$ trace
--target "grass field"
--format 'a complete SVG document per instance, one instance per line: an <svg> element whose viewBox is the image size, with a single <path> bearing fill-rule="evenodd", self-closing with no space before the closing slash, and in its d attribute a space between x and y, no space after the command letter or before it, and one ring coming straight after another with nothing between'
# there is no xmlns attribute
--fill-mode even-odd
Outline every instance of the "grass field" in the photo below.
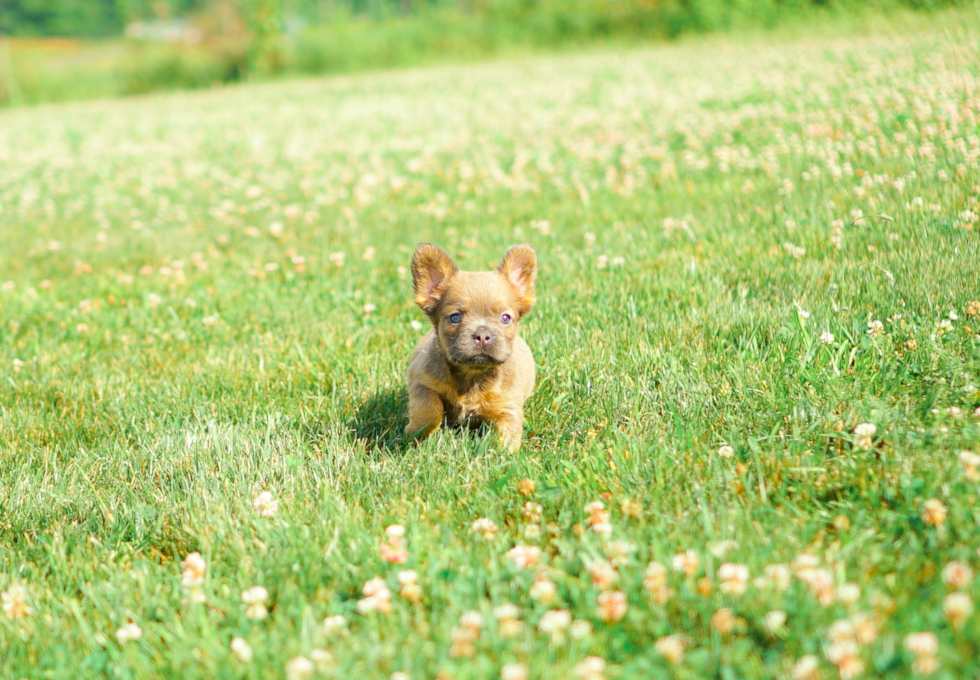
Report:
<svg viewBox="0 0 980 680"><path fill-rule="evenodd" d="M980 545L978 486L980 455L980 243L980 29L966 20L962 27L894 35L743 42L699 40L650 50L533 59L0 112L0 663L10 678L577 678L969 677L980 672L980 622L972 612ZM512 456L491 437L444 431L418 446L403 443L404 367L425 319L411 301L408 258L420 240L442 244L465 269L491 266L511 243L529 241L540 255L539 303L522 327L540 368L521 451Z"/></svg>

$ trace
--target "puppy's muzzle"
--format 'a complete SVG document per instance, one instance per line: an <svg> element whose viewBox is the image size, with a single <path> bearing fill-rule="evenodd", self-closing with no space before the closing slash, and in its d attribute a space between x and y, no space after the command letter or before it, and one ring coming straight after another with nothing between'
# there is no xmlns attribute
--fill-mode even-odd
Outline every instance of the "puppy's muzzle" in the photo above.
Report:
<svg viewBox="0 0 980 680"><path fill-rule="evenodd" d="M496 341L496 335L486 326L480 326L473 331L472 340L475 346L485 351L488 351L492 349Z"/></svg>

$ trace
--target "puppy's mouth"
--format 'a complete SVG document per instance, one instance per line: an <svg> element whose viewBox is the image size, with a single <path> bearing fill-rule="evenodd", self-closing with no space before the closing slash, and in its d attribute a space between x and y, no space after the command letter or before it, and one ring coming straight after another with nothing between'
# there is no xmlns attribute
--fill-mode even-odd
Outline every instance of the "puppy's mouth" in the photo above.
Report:
<svg viewBox="0 0 980 680"><path fill-rule="evenodd" d="M486 352L480 352L472 354L456 354L452 357L455 364L463 366L484 367L490 367L499 365L504 363L505 359Z"/></svg>
<svg viewBox="0 0 980 680"><path fill-rule="evenodd" d="M490 354L482 353L477 355L470 357L469 363L476 365L500 365L504 360Z"/></svg>

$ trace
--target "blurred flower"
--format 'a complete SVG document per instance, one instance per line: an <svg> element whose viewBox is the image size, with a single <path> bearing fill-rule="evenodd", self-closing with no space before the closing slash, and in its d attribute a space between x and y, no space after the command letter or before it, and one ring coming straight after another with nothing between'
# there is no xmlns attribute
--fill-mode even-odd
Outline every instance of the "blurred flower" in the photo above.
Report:
<svg viewBox="0 0 980 680"><path fill-rule="evenodd" d="M523 479L517 483L517 489L520 494L526 497L533 495L536 490L536 482L532 479Z"/></svg>
<svg viewBox="0 0 980 680"><path fill-rule="evenodd" d="M635 519L640 517L642 513L642 508L640 504L630 499L623 499L620 503L620 511L623 516L627 518Z"/></svg>
<svg viewBox="0 0 980 680"><path fill-rule="evenodd" d="M493 613L498 622L499 628L499 633L501 637L514 637L520 634L523 629L523 624L519 619L519 610L517 606L509 603L494 607Z"/></svg>
<svg viewBox="0 0 980 680"><path fill-rule="evenodd" d="M618 578L618 572L608 561L598 560L591 563L587 569L592 579L593 585L601 589L606 589L612 586Z"/></svg>
<svg viewBox="0 0 980 680"><path fill-rule="evenodd" d="M470 527L469 532L471 534L480 534L485 540L489 541L494 538L498 531L498 527L495 522L486 517L475 519Z"/></svg>
<svg viewBox="0 0 980 680"><path fill-rule="evenodd" d="M591 656L586 658L576 666L574 671L576 676L581 680L603 680L606 663L605 660L597 656Z"/></svg>
<svg viewBox="0 0 980 680"><path fill-rule="evenodd" d="M266 618L268 614L266 603L268 599L268 592L263 586L254 586L240 593L243 602L246 606L246 617L253 620L262 620Z"/></svg>
<svg viewBox="0 0 980 680"><path fill-rule="evenodd" d="M311 659L318 673L326 673L330 671L334 663L333 655L329 651L322 649L313 649L310 653Z"/></svg>
<svg viewBox="0 0 980 680"><path fill-rule="evenodd" d="M971 598L968 594L960 592L955 592L950 594L944 599L943 606L943 610L944 614L954 628L960 628L973 612L973 606Z"/></svg>
<svg viewBox="0 0 980 680"><path fill-rule="evenodd" d="M975 482L980 480L980 455L968 450L964 450L959 453L958 457L963 469L964 476L967 480Z"/></svg>
<svg viewBox="0 0 980 680"><path fill-rule="evenodd" d="M250 662L253 658L254 654L252 649L244 639L240 637L235 637L230 644L230 650L235 657L240 661L244 663Z"/></svg>
<svg viewBox="0 0 980 680"><path fill-rule="evenodd" d="M549 610L543 614L538 623L538 630L543 634L550 636L552 643L560 643L564 638L565 633L571 624L571 614L566 610Z"/></svg>
<svg viewBox="0 0 980 680"><path fill-rule="evenodd" d="M506 553L506 557L512 561L518 568L527 568L537 564L541 555L541 549L535 546L519 545L513 548Z"/></svg>
<svg viewBox="0 0 980 680"><path fill-rule="evenodd" d="M583 640L589 638L593 633L593 626L589 621L581 619L576 619L571 624L568 631L571 638L577 640Z"/></svg>
<svg viewBox="0 0 980 680"><path fill-rule="evenodd" d="M834 602L836 595L834 588L834 581L832 573L826 569L810 568L800 570L797 575L807 586L811 592L818 600L822 606L829 606Z"/></svg>
<svg viewBox="0 0 980 680"><path fill-rule="evenodd" d="M845 583L837 588L837 599L844 604L848 605L856 603L860 598L861 592L859 586L854 583Z"/></svg>
<svg viewBox="0 0 980 680"><path fill-rule="evenodd" d="M792 575L789 568L785 565L781 564L767 565L764 570L764 575L759 583L762 587L773 588L779 591L785 591L790 587L792 579Z"/></svg>
<svg viewBox="0 0 980 680"><path fill-rule="evenodd" d="M464 612L460 617L460 624L464 627L477 632L481 631L483 626L483 617L479 612L473 611Z"/></svg>
<svg viewBox="0 0 980 680"><path fill-rule="evenodd" d="M646 569L643 585L648 592L657 604L665 604L673 595L673 591L667 584L667 569L663 564L654 561L649 563Z"/></svg>
<svg viewBox="0 0 980 680"><path fill-rule="evenodd" d="M262 517L268 518L272 517L278 512L279 506L279 501L268 491L262 491L253 501L253 506L257 513Z"/></svg>
<svg viewBox="0 0 980 680"><path fill-rule="evenodd" d="M534 600L546 605L553 604L557 599L557 591L554 584L544 572L537 576L530 589L530 597Z"/></svg>
<svg viewBox="0 0 980 680"><path fill-rule="evenodd" d="M526 666L520 663L509 663L511 664L506 664L501 668L500 675L500 680L527 680L528 676L528 670Z"/></svg>
<svg viewBox="0 0 980 680"><path fill-rule="evenodd" d="M314 673L314 665L310 660L302 656L298 656L290 659L287 663L285 668L286 674L288 680L301 680L310 676Z"/></svg>
<svg viewBox="0 0 980 680"><path fill-rule="evenodd" d="M767 613L764 618L765 627L770 633L775 635L780 633L783 631L787 618L786 612L781 610L772 610Z"/></svg>
<svg viewBox="0 0 980 680"><path fill-rule="evenodd" d="M466 657L473 656L476 651L474 643L479 639L483 624L482 616L477 612L471 611L460 615L460 626L452 629L451 636L453 643L449 653L453 657Z"/></svg>
<svg viewBox="0 0 980 680"><path fill-rule="evenodd" d="M688 578L693 577L698 571L700 564L700 557L694 550L687 550L674 556L672 560L672 565L674 569L683 573Z"/></svg>
<svg viewBox="0 0 980 680"><path fill-rule="evenodd" d="M840 642L855 641L855 631L852 622L848 619L842 619L833 622L827 629L827 637L829 641L833 643Z"/></svg>
<svg viewBox="0 0 980 680"><path fill-rule="evenodd" d="M725 607L718 610L713 614L710 620L711 627L723 636L729 635L734 629L737 623L737 619L730 608Z"/></svg>
<svg viewBox="0 0 980 680"><path fill-rule="evenodd" d="M380 546L380 552L383 560L390 563L403 564L407 562L409 555L407 550L402 546L394 546L383 542Z"/></svg>
<svg viewBox="0 0 980 680"><path fill-rule="evenodd" d="M827 648L826 653L827 659L832 663L837 666L841 680L847 680L858 676L864 672L864 663L860 658L858 645L854 642L848 641L832 642Z"/></svg>
<svg viewBox="0 0 980 680"><path fill-rule="evenodd" d="M422 595L422 588L417 582L417 573L413 570L404 570L398 573L398 580L401 587L399 594L405 599L415 603L420 602Z"/></svg>
<svg viewBox="0 0 980 680"><path fill-rule="evenodd" d="M721 446L718 450L718 454L725 459L731 459L735 452L733 447L727 444Z"/></svg>
<svg viewBox="0 0 980 680"><path fill-rule="evenodd" d="M723 563L718 570L717 575L721 583L719 587L721 591L729 595L740 596L746 591L750 573L746 565L730 563Z"/></svg>
<svg viewBox="0 0 980 680"><path fill-rule="evenodd" d="M819 659L816 655L810 654L802 657L795 663L791 670L791 676L793 680L818 680Z"/></svg>
<svg viewBox="0 0 980 680"><path fill-rule="evenodd" d="M878 320L874 320L867 323L868 330L866 331L867 335L873 338L884 336L885 332L883 323Z"/></svg>
<svg viewBox="0 0 980 680"><path fill-rule="evenodd" d="M655 643L654 649L657 654L663 657L671 663L678 664L683 661L685 648L684 639L680 634L674 634L659 638Z"/></svg>
<svg viewBox="0 0 980 680"><path fill-rule="evenodd" d="M537 522L541 520L543 512L541 504L529 501L522 506L521 511L522 516L529 522Z"/></svg>
<svg viewBox="0 0 980 680"><path fill-rule="evenodd" d="M918 656L935 656L938 652L938 638L933 632L920 632L907 635L904 640L904 646L910 652Z"/></svg>
<svg viewBox="0 0 980 680"><path fill-rule="evenodd" d="M958 590L964 589L968 587L974 578L974 573L971 567L962 562L953 560L946 564L942 572L941 576L943 583L952 588Z"/></svg>
<svg viewBox="0 0 980 680"><path fill-rule="evenodd" d="M193 588L201 586L203 584L206 572L206 563L199 552L191 552L181 563L183 570L182 581L182 585L187 588Z"/></svg>
<svg viewBox="0 0 980 680"><path fill-rule="evenodd" d="M793 567L797 573L813 568L819 565L819 559L811 553L804 552L799 554L798 554L793 563Z"/></svg>
<svg viewBox="0 0 980 680"><path fill-rule="evenodd" d="M584 509L588 516L585 521L585 524L598 534L607 535L612 532L612 526L609 521L609 514L601 500L587 503Z"/></svg>
<svg viewBox="0 0 980 680"><path fill-rule="evenodd" d="M623 619L628 609L628 602L625 593L618 591L608 591L600 593L597 600L597 609L600 619L606 622L615 622Z"/></svg>
<svg viewBox="0 0 980 680"><path fill-rule="evenodd" d="M826 331L819 335L819 340L821 344L829 345L835 343L835 337L833 333Z"/></svg>
<svg viewBox="0 0 980 680"><path fill-rule="evenodd" d="M916 657L913 666L914 672L923 675L928 675L938 670L939 664L937 657L938 651L938 639L934 632L920 632L907 635L904 640L904 647Z"/></svg>
<svg viewBox="0 0 980 680"><path fill-rule="evenodd" d="M26 588L15 583L0 595L0 601L2 601L2 607L8 619L17 619L26 617L31 615L33 610L28 604Z"/></svg>
<svg viewBox="0 0 980 680"><path fill-rule="evenodd" d="M947 509L941 500L933 498L928 500L924 503L922 514L922 520L925 524L939 528L945 524L947 512Z"/></svg>
<svg viewBox="0 0 980 680"><path fill-rule="evenodd" d="M387 613L392 610L391 598L391 594L386 582L381 578L376 577L365 582L362 588L362 592L366 596L357 602L357 610L363 614L374 612Z"/></svg>
<svg viewBox="0 0 980 680"><path fill-rule="evenodd" d="M846 680L857 677L863 674L865 669L865 665L859 654L859 650L857 646L852 643L840 643L831 646L828 650L827 655L838 668L838 673L841 680ZM809 677L816 678L819 677L815 673Z"/></svg>
<svg viewBox="0 0 980 680"><path fill-rule="evenodd" d="M857 437L856 446L861 449L870 450L873 445L873 438L878 429L874 424L868 423L862 423L855 427L854 433Z"/></svg>
<svg viewBox="0 0 980 680"><path fill-rule="evenodd" d="M720 559L733 550L738 548L738 543L731 539L725 539L708 546L708 550L713 557Z"/></svg>
<svg viewBox="0 0 980 680"><path fill-rule="evenodd" d="M633 552L635 548L631 543L621 540L613 540L605 543L604 550L613 565L620 566L625 566L629 560L629 555Z"/></svg>
<svg viewBox="0 0 980 680"><path fill-rule="evenodd" d="M346 631L347 625L347 619L342 615L333 615L325 618L322 625L324 633L328 636L332 636Z"/></svg>
<svg viewBox="0 0 980 680"><path fill-rule="evenodd" d="M404 543L404 538L406 531L404 526L399 524L394 524L385 528L385 534L388 542L381 542L380 549L382 559L389 563L404 564L408 559L408 551Z"/></svg>
<svg viewBox="0 0 980 680"><path fill-rule="evenodd" d="M116 639L120 645L124 645L132 641L140 640L142 636L142 630L135 622L129 622L120 627L116 632Z"/></svg>
<svg viewBox="0 0 980 680"><path fill-rule="evenodd" d="M878 625L875 618L866 614L860 613L851 616L851 621L853 626L855 639L859 644L864 645L870 644L876 640L878 635Z"/></svg>

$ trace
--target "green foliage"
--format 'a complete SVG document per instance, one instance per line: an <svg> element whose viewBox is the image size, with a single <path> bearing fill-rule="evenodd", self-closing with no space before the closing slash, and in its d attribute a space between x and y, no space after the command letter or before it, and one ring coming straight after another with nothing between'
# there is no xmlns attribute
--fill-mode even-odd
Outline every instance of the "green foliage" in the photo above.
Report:
<svg viewBox="0 0 980 680"><path fill-rule="evenodd" d="M130 53L107 65L98 54L119 52L114 45L76 44L77 58L71 60L50 54L62 48L18 43L0 49L0 105L39 102L184 88L210 87L242 80L268 78L279 75L341 73L451 61L470 60L531 51L575 49L598 44L632 44L707 32L768 30L780 26L859 20L878 23L909 8L930 9L958 3L885 0L876 3L798 0L616 0L502 0L498 2L428 2L320 0L305 3L297 0L175 0L158 4L142 0L118 1L102 18L102 29L78 18L91 6L85 2L43 5L44 12L27 12L34 0L8 0L16 10L6 14L6 31L18 35L101 35L135 19L189 17L200 29L200 45L129 43Z"/></svg>
<svg viewBox="0 0 980 680"><path fill-rule="evenodd" d="M248 0L244 10L251 33L251 41L249 51L249 67L251 72L257 75L268 75L280 72L283 68L283 62L281 38L282 30L282 0Z"/></svg>
<svg viewBox="0 0 980 680"><path fill-rule="evenodd" d="M868 677L913 678L919 661L902 642L914 631L937 634L938 678L971 678L980 673L980 618L951 619L950 593L980 597L977 578L955 582L943 571L953 561L980 568L977 458L980 429L980 298L976 273L980 28L973 14L957 13L917 22L905 36L885 29L770 34L761 39L691 40L650 49L504 60L489 64L233 87L222 90L0 111L0 589L0 666L10 678L281 678L291 657L317 658L315 677L500 679L503 664L524 663L533 679L589 678L575 668L592 654L607 660L606 678L785 678L800 657L816 653L821 678L838 677L834 653L852 649ZM466 270L492 267L509 244L530 241L539 253L538 304L522 326L539 368L522 451L512 455L486 434L444 430L418 445L403 442L405 363L426 322L411 300L409 257L419 241L439 242ZM364 612L364 585L377 577L390 589L392 612ZM386 561L380 547L391 524L404 525L405 564ZM557 609L591 625L552 639L543 623ZM267 587L269 616L249 619L242 591ZM621 591L629 606L619 621L603 620L599 596ZM521 569L507 552L519 544L541 548L540 565ZM685 658L673 665L656 642L676 633L685 638ZM515 604L522 627L507 637L494 608ZM421 594L416 605L402 595L399 572L414 569ZM744 594L723 578L725 562L748 569ZM194 550L208 565L199 584L180 564ZM266 490L279 502L278 512L261 517L253 502ZM690 576L673 567L673 556L690 549L698 557ZM468 637L461 616L479 611L483 628ZM322 623L336 614L347 618L346 632L329 632ZM236 636L252 646L251 662L231 653ZM478 517L494 521L489 539L470 528ZM139 640L117 635L131 621L143 631ZM774 611L787 614L784 629L768 624Z"/></svg>
<svg viewBox="0 0 980 680"><path fill-rule="evenodd" d="M189 46L178 48L150 45L141 45L131 50L124 76L124 93L136 94L162 90L203 88L239 80L248 69L248 52L246 46L227 43L220 49Z"/></svg>
<svg viewBox="0 0 980 680"><path fill-rule="evenodd" d="M98 37L118 34L123 28L122 18L115 0L0 0L0 35L9 35L25 37L50 36L79 36Z"/></svg>

